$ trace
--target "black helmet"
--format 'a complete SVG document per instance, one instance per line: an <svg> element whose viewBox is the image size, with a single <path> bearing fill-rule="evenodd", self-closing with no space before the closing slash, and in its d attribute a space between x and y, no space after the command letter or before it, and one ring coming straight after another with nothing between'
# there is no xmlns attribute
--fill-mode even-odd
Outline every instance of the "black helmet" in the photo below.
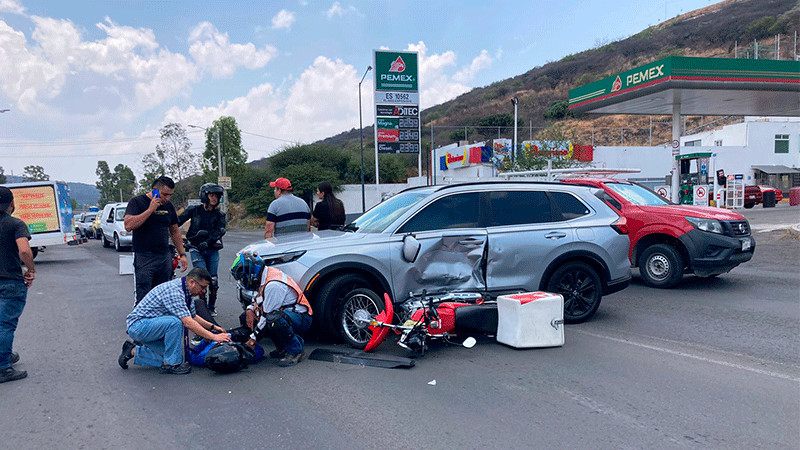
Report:
<svg viewBox="0 0 800 450"><path fill-rule="evenodd" d="M212 183L206 183L201 186L199 194L200 199L203 204L209 204L209 200L208 195L212 193L217 193L220 197L220 203L221 203L224 190L220 185Z"/></svg>
<svg viewBox="0 0 800 450"><path fill-rule="evenodd" d="M204 366L218 373L231 373L236 372L248 366L248 359L241 348L242 344L224 343L219 343L208 351L204 359Z"/></svg>

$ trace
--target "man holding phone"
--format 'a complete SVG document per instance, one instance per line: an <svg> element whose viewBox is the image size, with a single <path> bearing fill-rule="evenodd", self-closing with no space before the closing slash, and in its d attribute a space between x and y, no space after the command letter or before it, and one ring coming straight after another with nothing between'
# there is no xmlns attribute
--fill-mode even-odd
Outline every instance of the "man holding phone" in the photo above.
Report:
<svg viewBox="0 0 800 450"><path fill-rule="evenodd" d="M126 231L132 232L132 241L134 256L134 269L136 289L136 305L155 286L170 280L172 272L172 257L169 247L170 236L180 255L180 269L185 270L188 265L182 238L178 225L178 219L176 211L170 200L175 188L175 182L170 177L162 176L152 182L152 191L135 197L129 201L125 212L124 223Z"/></svg>

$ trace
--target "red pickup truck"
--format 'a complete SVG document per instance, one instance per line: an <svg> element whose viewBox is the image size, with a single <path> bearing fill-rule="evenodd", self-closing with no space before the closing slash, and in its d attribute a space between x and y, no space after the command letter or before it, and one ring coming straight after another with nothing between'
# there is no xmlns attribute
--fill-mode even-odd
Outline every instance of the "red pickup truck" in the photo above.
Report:
<svg viewBox="0 0 800 450"><path fill-rule="evenodd" d="M629 258L633 267L638 267L643 280L649 287L668 288L680 282L684 273L692 273L701 277L709 277L728 272L738 265L752 259L755 247L755 241L751 234L749 222L739 213L721 208L673 204L648 188L633 182L607 178L568 178L561 182L589 186L602 189L595 194L626 219L630 241Z"/></svg>
<svg viewBox="0 0 800 450"><path fill-rule="evenodd" d="M749 186L745 186L744 197L744 207L749 209L762 202L763 200L763 193L768 192L775 192L775 203L780 202L783 198L782 191L770 186L762 185L751 185Z"/></svg>

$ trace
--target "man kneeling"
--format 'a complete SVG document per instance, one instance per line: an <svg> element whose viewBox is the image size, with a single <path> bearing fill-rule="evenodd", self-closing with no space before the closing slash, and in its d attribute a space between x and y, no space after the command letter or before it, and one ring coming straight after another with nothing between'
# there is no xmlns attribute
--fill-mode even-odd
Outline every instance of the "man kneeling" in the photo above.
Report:
<svg viewBox="0 0 800 450"><path fill-rule="evenodd" d="M129 340L124 343L118 361L123 370L128 368L128 360L135 358L133 364L160 367L161 373L184 374L191 372L190 364L184 361L185 349L184 338L185 328L199 336L217 342L230 341L230 335L222 328L207 321L196 315L194 297L203 295L213 279L205 268L194 268L184 277L160 284L147 293L127 317L126 321L128 334L137 344ZM211 333L216 330L219 334Z"/></svg>
<svg viewBox="0 0 800 450"><path fill-rule="evenodd" d="M269 336L275 344L276 349L268 354L273 358L279 358L278 365L284 367L295 365L301 361L305 355L303 348L304 342L299 333L304 333L310 328L312 309L301 288L292 279L277 268L267 267L263 273L259 291L253 302L245 312L245 325L253 331L246 345L253 347L258 340Z"/></svg>

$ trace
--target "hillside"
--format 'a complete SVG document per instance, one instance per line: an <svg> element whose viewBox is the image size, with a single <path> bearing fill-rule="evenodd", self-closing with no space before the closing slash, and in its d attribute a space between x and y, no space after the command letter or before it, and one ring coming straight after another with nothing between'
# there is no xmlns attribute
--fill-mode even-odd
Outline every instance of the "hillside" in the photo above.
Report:
<svg viewBox="0 0 800 450"><path fill-rule="evenodd" d="M648 28L633 36L581 52L530 70L513 78L498 81L488 86L474 89L452 100L422 111L423 146L429 146L431 120L434 126L434 142L437 147L463 138L463 128L468 127L469 141L502 137L513 137L513 127L479 126L482 120L501 114L513 114L511 99L516 96L519 100L518 109L520 139L527 139L555 122L544 118L544 113L556 103L568 101L568 90L668 56L693 56L733 58L738 50L739 57L753 56L753 40L759 40L759 58L774 59L775 35L782 34L781 59L792 59L794 36L800 26L800 3L796 0L728 0L723 2L682 15ZM575 119L567 118L562 122L574 129L574 135L579 144L610 145L648 145L652 131L652 144L668 142L671 134L670 118L666 116L588 116ZM741 119L736 117L686 117L686 129L690 132L698 131L705 125L718 125ZM319 142L344 148L358 148L360 135L356 128ZM364 129L365 148L373 148L372 126Z"/></svg>

